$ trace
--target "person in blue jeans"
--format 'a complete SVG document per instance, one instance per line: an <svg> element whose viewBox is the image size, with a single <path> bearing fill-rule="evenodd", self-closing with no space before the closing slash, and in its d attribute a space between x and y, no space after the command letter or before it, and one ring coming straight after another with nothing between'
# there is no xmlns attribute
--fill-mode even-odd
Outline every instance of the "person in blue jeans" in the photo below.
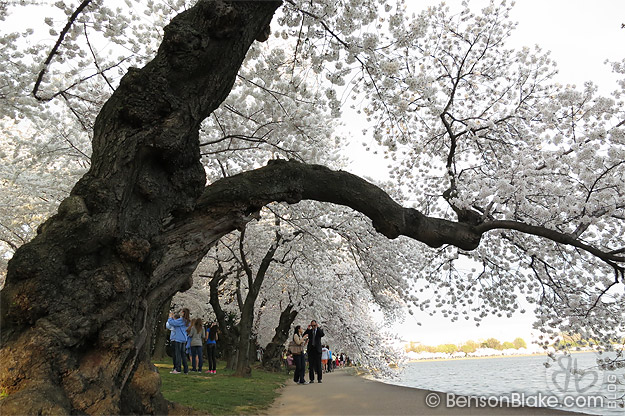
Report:
<svg viewBox="0 0 625 416"><path fill-rule="evenodd" d="M328 359L326 372L330 372L333 371L333 357L334 359L332 352L329 347L329 345L326 345L326 346L328 350Z"/></svg>
<svg viewBox="0 0 625 416"><path fill-rule="evenodd" d="M308 335L303 335L303 330L300 325L297 325L294 330L293 341L297 346L301 347L301 352L292 352L293 359L295 364L294 381L299 384L308 384L305 380L305 370L306 366L304 350L308 339Z"/></svg>
<svg viewBox="0 0 625 416"><path fill-rule="evenodd" d="M216 343L218 339L218 325L214 321L207 330L207 354L209 370L205 373L216 374Z"/></svg>
<svg viewBox="0 0 625 416"><path fill-rule="evenodd" d="M187 356L185 351L186 349L187 335L186 330L190 323L189 319L190 313L187 308L183 308L181 312L181 316L177 319L174 318L174 312L170 313L167 323L174 331L172 341L175 357L174 361L175 365L175 369L170 373L175 374L180 374L184 368L184 373L187 374L188 370Z"/></svg>
<svg viewBox="0 0 625 416"><path fill-rule="evenodd" d="M191 360L192 372L201 372L203 364L203 344L206 339L202 321L200 318L192 319L192 324L187 328L187 332L190 342Z"/></svg>

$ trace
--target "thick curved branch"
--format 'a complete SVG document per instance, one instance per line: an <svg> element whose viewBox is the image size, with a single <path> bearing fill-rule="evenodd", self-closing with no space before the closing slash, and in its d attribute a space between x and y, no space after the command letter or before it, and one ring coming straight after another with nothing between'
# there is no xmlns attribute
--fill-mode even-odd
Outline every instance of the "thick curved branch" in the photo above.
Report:
<svg viewBox="0 0 625 416"><path fill-rule="evenodd" d="M294 203L307 199L333 203L350 207L362 213L371 219L376 230L389 238L395 238L402 235L418 240L432 247L438 247L444 244L451 244L465 250L472 250L478 246L481 235L471 226L446 220L428 217L415 209L405 208L394 201L383 190L359 177L343 171L334 171L322 166L305 164L293 161L273 160L265 167L219 180L206 188L197 205L197 211L226 205L238 210L242 220L272 201Z"/></svg>
<svg viewBox="0 0 625 416"><path fill-rule="evenodd" d="M492 221L475 226L464 223L429 217L414 209L402 207L381 189L359 177L343 171L334 171L322 166L305 164L295 161L273 160L262 168L221 179L206 188L197 203L194 211L176 218L158 238L151 241L155 251L165 250L154 273L157 281L163 280L160 276L179 274L181 269L194 267L202 259L209 248L225 235L243 226L258 216L259 209L272 202L283 202L294 204L306 199L332 203L349 207L369 217L377 231L391 239L402 235L424 243L431 247L438 247L448 244L464 250L472 250L477 248L484 233L497 229L509 229L549 239L557 243L574 246L586 251L609 264L622 279L625 259L618 251L605 252L582 242L568 235L541 227L510 221Z"/></svg>
<svg viewBox="0 0 625 416"><path fill-rule="evenodd" d="M371 219L376 230L390 239L402 235L412 238L433 247L449 244L464 250L473 250L479 245L481 237L486 232L497 229L508 229L549 239L554 242L579 248L602 260L622 275L625 257L615 252L607 252L582 242L569 235L542 227L511 221L492 221L474 226L464 223L429 217L414 209L403 207L394 201L383 190L359 177L343 171L334 171L322 166L304 164L293 161L276 160L269 163L266 167L219 180L206 189L198 204L198 211L209 207L213 208L227 204L239 210L239 217L241 221L270 202L280 202L295 203L307 199L347 206L362 213Z"/></svg>

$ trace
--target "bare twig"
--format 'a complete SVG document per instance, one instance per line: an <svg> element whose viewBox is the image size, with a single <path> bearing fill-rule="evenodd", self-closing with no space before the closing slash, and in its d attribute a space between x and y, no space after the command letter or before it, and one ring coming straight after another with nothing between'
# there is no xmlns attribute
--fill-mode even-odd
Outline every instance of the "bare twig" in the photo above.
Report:
<svg viewBox="0 0 625 416"><path fill-rule="evenodd" d="M67 23L61 32L58 39L56 43L50 52L44 63L43 67L39 73L36 81L32 91L33 96L38 100L42 101L45 100L37 95L39 87L42 81L48 67L70 29L73 24L78 17L82 12L91 2L91 0L83 0L83 1L74 12L70 17Z"/></svg>

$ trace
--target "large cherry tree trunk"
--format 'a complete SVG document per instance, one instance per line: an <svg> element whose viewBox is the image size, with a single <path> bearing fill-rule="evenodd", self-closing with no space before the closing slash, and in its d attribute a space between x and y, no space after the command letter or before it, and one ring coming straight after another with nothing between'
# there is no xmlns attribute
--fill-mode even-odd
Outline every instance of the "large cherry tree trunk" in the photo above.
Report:
<svg viewBox="0 0 625 416"><path fill-rule="evenodd" d="M42 225L36 238L16 252L8 267L6 284L1 294L1 311L0 388L9 395L0 402L2 414L69 414L167 413L168 408L160 393L160 379L149 362L153 325L164 302L177 292L191 286L191 274L211 242L232 230L232 224L210 223L197 237L184 232L184 217L193 212L205 186L205 175L199 158L198 133L200 123L227 97L250 44L257 38L263 40L279 1L203 1L175 18L165 29L163 42L154 60L141 69L129 70L95 121L91 170L80 180L54 216ZM164 235L176 223L176 231ZM224 215L223 207L212 212Z"/></svg>

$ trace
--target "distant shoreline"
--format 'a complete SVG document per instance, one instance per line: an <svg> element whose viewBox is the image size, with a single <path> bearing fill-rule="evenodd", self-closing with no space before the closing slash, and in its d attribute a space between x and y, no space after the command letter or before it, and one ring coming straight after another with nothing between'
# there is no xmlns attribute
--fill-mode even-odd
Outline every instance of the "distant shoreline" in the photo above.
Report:
<svg viewBox="0 0 625 416"><path fill-rule="evenodd" d="M547 358L549 354L542 352L537 353L532 353L509 355L500 355L478 356L472 356L452 358L432 358L416 359L412 359L405 361L408 363L433 362L455 361L460 360L487 359L502 358L525 357L543 356ZM598 352L594 350L587 351L570 351L571 354L583 353Z"/></svg>

